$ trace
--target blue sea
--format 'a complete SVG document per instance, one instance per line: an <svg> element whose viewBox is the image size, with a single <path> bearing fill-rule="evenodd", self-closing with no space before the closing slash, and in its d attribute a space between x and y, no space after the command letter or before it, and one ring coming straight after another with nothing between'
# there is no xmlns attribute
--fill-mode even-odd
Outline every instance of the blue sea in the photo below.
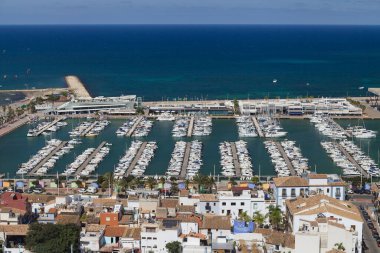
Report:
<svg viewBox="0 0 380 253"><path fill-rule="evenodd" d="M315 96L364 96L367 92L357 87L380 87L380 26L251 26L247 25L211 26L165 26L121 25L119 26L0 26L0 89L12 89L54 87L65 87L64 76L69 74L79 76L93 95L116 96L122 94L136 94L146 100L174 99L187 97L188 99L217 98L240 98ZM273 79L278 79L277 83L273 84Z"/></svg>

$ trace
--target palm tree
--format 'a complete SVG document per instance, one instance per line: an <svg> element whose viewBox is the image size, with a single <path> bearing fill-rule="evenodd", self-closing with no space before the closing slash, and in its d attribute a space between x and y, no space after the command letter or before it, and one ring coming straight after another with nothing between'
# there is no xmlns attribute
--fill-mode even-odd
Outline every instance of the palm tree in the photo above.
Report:
<svg viewBox="0 0 380 253"><path fill-rule="evenodd" d="M146 183L151 191L152 189L153 191L153 189L157 183L157 182L153 177L149 177L146 181Z"/></svg>
<svg viewBox="0 0 380 253"><path fill-rule="evenodd" d="M203 184L204 180L204 177L202 175L198 174L196 174L193 178L193 182L197 184L197 190L198 194L200 190L200 185Z"/></svg>
<svg viewBox="0 0 380 253"><path fill-rule="evenodd" d="M281 226L283 219L283 215L281 209L277 206L270 205L269 208L268 206L269 211L267 215L267 216L269 219L269 221L273 227L278 230L280 224Z"/></svg>
<svg viewBox="0 0 380 253"><path fill-rule="evenodd" d="M260 213L260 211L255 211L252 217L252 218L259 227L261 227L263 224L265 220L265 216Z"/></svg>
<svg viewBox="0 0 380 253"><path fill-rule="evenodd" d="M239 218L245 221L245 222L249 222L252 221L252 218L248 215L246 211L244 212L243 212L239 214Z"/></svg>
<svg viewBox="0 0 380 253"><path fill-rule="evenodd" d="M337 243L333 246L337 247L338 250L345 251L345 246L344 248L342 241L341 243Z"/></svg>

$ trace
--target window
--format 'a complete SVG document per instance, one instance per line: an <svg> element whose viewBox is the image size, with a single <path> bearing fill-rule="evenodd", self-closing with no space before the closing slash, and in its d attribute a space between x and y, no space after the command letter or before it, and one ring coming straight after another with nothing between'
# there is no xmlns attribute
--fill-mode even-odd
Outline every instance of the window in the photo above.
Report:
<svg viewBox="0 0 380 253"><path fill-rule="evenodd" d="M327 193L331 192L330 191L329 187L328 189L327 187Z"/></svg>
<svg viewBox="0 0 380 253"><path fill-rule="evenodd" d="M231 213L231 211L229 210L227 210L227 215L230 215Z"/></svg>
<svg viewBox="0 0 380 253"><path fill-rule="evenodd" d="M226 206L226 202L222 202L222 206Z"/></svg>
<svg viewBox="0 0 380 253"><path fill-rule="evenodd" d="M293 187L291 190L291 197L296 197L296 191Z"/></svg>
<svg viewBox="0 0 380 253"><path fill-rule="evenodd" d="M214 201L213 205L216 206L216 203Z"/></svg>
<svg viewBox="0 0 380 253"><path fill-rule="evenodd" d="M287 197L287 194L286 189L282 189L282 197Z"/></svg>
<svg viewBox="0 0 380 253"><path fill-rule="evenodd" d="M231 206L236 206L236 202L231 202Z"/></svg>
<svg viewBox="0 0 380 253"><path fill-rule="evenodd" d="M225 210L222 210L222 214L226 213L225 212Z"/></svg>
<svg viewBox="0 0 380 253"><path fill-rule="evenodd" d="M151 237L147 237L147 240L152 240L152 238Z"/></svg>
<svg viewBox="0 0 380 253"><path fill-rule="evenodd" d="M241 206L244 206L246 204L243 202L241 202Z"/></svg>

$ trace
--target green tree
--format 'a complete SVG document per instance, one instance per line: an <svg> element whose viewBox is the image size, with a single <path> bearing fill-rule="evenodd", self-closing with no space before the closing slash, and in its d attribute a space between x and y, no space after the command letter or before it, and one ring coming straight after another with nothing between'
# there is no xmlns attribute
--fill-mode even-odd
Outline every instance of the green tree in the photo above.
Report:
<svg viewBox="0 0 380 253"><path fill-rule="evenodd" d="M269 211L267 215L269 219L269 221L274 228L278 230L280 225L282 224L283 219L283 215L281 210L279 206L275 206L271 205L268 207Z"/></svg>
<svg viewBox="0 0 380 253"><path fill-rule="evenodd" d="M239 103L237 99L235 98L233 102L234 108L234 113L236 114L240 114Z"/></svg>
<svg viewBox="0 0 380 253"><path fill-rule="evenodd" d="M265 220L265 216L258 211L256 211L255 213L254 211L252 218L255 223L260 227L262 226Z"/></svg>
<svg viewBox="0 0 380 253"><path fill-rule="evenodd" d="M46 224L32 223L29 228L26 238L26 248L36 253L43 253L47 252L56 253L65 253L70 252L70 248L72 247L74 252L79 252L79 243L80 227L73 224L62 225L58 224Z"/></svg>
<svg viewBox="0 0 380 253"><path fill-rule="evenodd" d="M337 243L333 246L337 247L338 250L345 251L345 246L344 248L342 241L341 243Z"/></svg>
<svg viewBox="0 0 380 253"><path fill-rule="evenodd" d="M252 221L252 218L248 215L246 211L241 213L240 212L239 217L240 219L246 222L248 222Z"/></svg>
<svg viewBox="0 0 380 253"><path fill-rule="evenodd" d="M179 253L181 249L181 243L178 241L173 241L166 244L166 249L167 249L169 253Z"/></svg>
<svg viewBox="0 0 380 253"><path fill-rule="evenodd" d="M151 191L152 190L155 188L155 187L157 183L157 182L153 177L149 177L148 179L147 177L146 183Z"/></svg>

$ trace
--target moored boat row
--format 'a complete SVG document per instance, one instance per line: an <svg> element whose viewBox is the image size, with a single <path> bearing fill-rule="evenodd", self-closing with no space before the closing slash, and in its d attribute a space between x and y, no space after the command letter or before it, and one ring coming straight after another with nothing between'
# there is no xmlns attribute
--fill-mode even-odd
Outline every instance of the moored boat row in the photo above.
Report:
<svg viewBox="0 0 380 253"><path fill-rule="evenodd" d="M189 128L190 118L188 117L178 117L175 121L172 132L172 136L175 137L183 137L187 136L188 126Z"/></svg>
<svg viewBox="0 0 380 253"><path fill-rule="evenodd" d="M178 176L180 175L184 160L184 158L186 147L186 142L182 141L177 141L175 144L174 149L171 155L171 160L170 158L168 169L166 173L167 176Z"/></svg>
<svg viewBox="0 0 380 253"><path fill-rule="evenodd" d="M282 137L286 136L287 132L285 132L281 126L280 127L279 121L274 118L271 117L266 115L262 115L257 117L258 123L261 129L265 136L266 137L271 138L275 138Z"/></svg>
<svg viewBox="0 0 380 253"><path fill-rule="evenodd" d="M236 176L236 171L233 160L232 147L230 142L223 142L219 144L219 149L221 157L220 163L221 167L221 174L224 176L229 177Z"/></svg>
<svg viewBox="0 0 380 253"><path fill-rule="evenodd" d="M297 175L301 175L303 172L307 172L309 168L308 161L308 159L303 157L300 148L295 146L295 141L286 140L282 141L281 140L281 145L283 148L287 156L292 164Z"/></svg>
<svg viewBox="0 0 380 253"><path fill-rule="evenodd" d="M188 179L192 179L195 175L199 174L200 169L203 163L202 158L202 142L198 141L199 140L195 140L191 142L189 159L188 162L186 169L186 178Z"/></svg>
<svg viewBox="0 0 380 253"><path fill-rule="evenodd" d="M249 179L253 177L253 167L251 159L247 146L247 142L241 140L236 142L235 142L238 158L240 168L241 172L241 177L246 178L244 179Z"/></svg>
<svg viewBox="0 0 380 253"><path fill-rule="evenodd" d="M236 118L237 125L238 127L238 131L239 137L257 137L256 129L255 127L251 116L240 116Z"/></svg>
<svg viewBox="0 0 380 253"><path fill-rule="evenodd" d="M134 130L132 134L133 137L143 137L148 136L149 133L153 125L153 121L147 119L148 118L144 118L146 117L142 118Z"/></svg>
<svg viewBox="0 0 380 253"><path fill-rule="evenodd" d="M194 125L192 135L195 136L206 136L211 134L212 128L212 120L210 117L204 116L195 116L194 121Z"/></svg>
<svg viewBox="0 0 380 253"><path fill-rule="evenodd" d="M144 176L145 171L150 162L154 156L157 146L156 142L152 141L150 142L148 142L145 147L135 166L134 167L131 172L131 175L136 176Z"/></svg>
<svg viewBox="0 0 380 253"><path fill-rule="evenodd" d="M269 141L267 141L264 142L265 147L267 150L270 156L276 172L279 177L290 176L291 174L290 169L289 169L276 144L276 142L267 140Z"/></svg>
<svg viewBox="0 0 380 253"><path fill-rule="evenodd" d="M123 177L126 173L132 162L138 152L138 151L143 143L142 141L138 141L138 140L132 142L130 147L126 150L125 154L121 157L117 165L114 170L114 177L115 179L119 179Z"/></svg>

